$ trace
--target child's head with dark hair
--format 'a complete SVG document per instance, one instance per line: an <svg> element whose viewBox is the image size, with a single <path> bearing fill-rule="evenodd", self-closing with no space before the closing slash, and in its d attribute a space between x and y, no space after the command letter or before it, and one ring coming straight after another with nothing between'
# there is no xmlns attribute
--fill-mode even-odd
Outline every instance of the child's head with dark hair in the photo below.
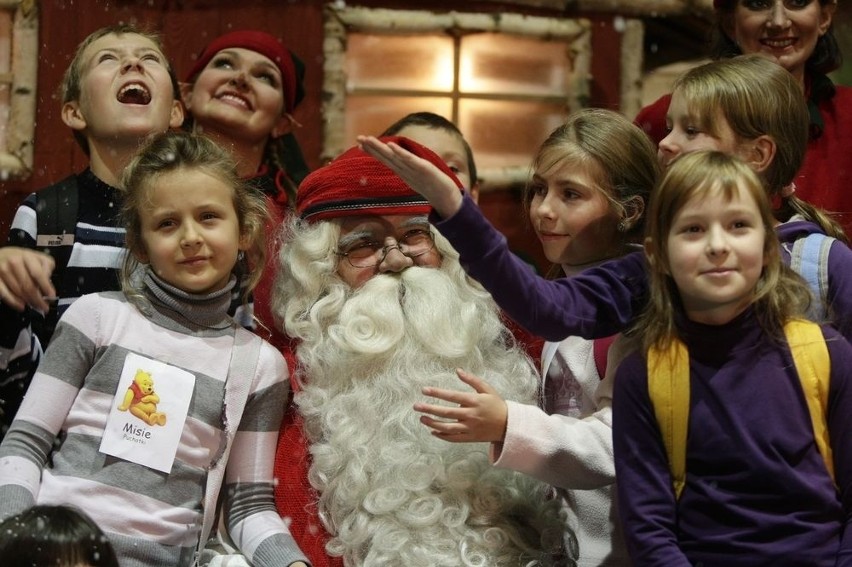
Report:
<svg viewBox="0 0 852 567"><path fill-rule="evenodd" d="M82 511L66 506L36 505L0 523L0 556L4 567L119 567L118 559L108 539L94 521Z"/></svg>
<svg viewBox="0 0 852 567"><path fill-rule="evenodd" d="M463 186L470 191L472 197L476 200L478 193L478 176L472 149L460 130L454 123L442 116L431 112L415 112L405 116L387 128L380 136L401 136L409 138L430 149L441 157L462 182Z"/></svg>

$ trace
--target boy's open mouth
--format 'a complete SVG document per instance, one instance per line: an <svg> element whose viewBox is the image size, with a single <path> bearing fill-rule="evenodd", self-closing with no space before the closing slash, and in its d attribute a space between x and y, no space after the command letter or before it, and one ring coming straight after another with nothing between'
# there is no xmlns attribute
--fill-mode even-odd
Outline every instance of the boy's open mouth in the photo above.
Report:
<svg viewBox="0 0 852 567"><path fill-rule="evenodd" d="M151 100L151 96L146 86L140 83L129 83L120 89L117 96L118 101L125 104L134 104L145 105L149 104Z"/></svg>

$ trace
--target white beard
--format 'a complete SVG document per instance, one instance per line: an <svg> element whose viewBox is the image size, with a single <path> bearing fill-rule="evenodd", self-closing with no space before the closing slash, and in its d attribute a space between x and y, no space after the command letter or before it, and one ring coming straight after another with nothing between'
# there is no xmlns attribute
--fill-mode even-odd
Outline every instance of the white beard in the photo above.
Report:
<svg viewBox="0 0 852 567"><path fill-rule="evenodd" d="M469 391L453 371L460 367L482 377L507 399L534 404L538 382L529 359L512 342L491 299L482 290L468 283L455 261L457 276L444 269L409 268L400 274L376 276L349 295L323 333L321 320L330 320L327 312L313 319L318 327L298 349L305 383L295 399L303 418L313 460L308 478L320 494L320 516L332 536L327 548L330 554L343 557L346 565L436 566L483 566L556 565L553 551L558 550L566 528L548 486L521 474L491 466L488 443L449 443L432 436L411 405L425 399L420 388L428 386Z"/></svg>

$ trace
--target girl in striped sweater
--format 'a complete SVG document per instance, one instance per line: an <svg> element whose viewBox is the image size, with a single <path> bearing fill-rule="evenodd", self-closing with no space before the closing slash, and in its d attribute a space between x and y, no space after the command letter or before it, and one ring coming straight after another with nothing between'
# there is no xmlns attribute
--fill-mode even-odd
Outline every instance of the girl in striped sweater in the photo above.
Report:
<svg viewBox="0 0 852 567"><path fill-rule="evenodd" d="M288 387L285 363L277 350L236 325L227 312L238 256L245 253L251 266L264 265L264 200L239 182L232 159L209 140L187 134L169 133L156 136L127 167L124 181L127 254L122 276L123 291L86 295L75 302L63 316L21 408L0 448L0 519L37 504L76 505L92 517L108 535L123 567L194 565L200 559L221 496L225 524L239 551L256 567L308 564L275 510L272 489L272 460Z"/></svg>

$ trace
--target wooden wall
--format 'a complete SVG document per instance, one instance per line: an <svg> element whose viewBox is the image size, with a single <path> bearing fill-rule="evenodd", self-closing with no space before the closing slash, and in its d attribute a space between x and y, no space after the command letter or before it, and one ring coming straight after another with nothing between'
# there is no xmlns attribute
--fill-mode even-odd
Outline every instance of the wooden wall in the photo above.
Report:
<svg viewBox="0 0 852 567"><path fill-rule="evenodd" d="M39 42L38 95L34 153L34 172L28 180L0 182L0 238L4 242L15 208L25 195L84 167L86 160L59 116L59 103L56 93L63 73L78 43L91 32L104 26L126 21L146 25L162 33L167 52L181 80L196 56L209 40L224 32L239 29L259 29L283 37L291 49L300 55L306 64L306 97L294 115L303 126L295 133L311 166L318 167L321 144L321 118L319 97L322 77L322 0L40 0L39 4ZM618 106L619 35L612 28L613 14L563 14L570 17L587 16L594 21L592 105L613 108ZM484 196L482 207L516 245L541 262L538 242L531 242L532 234L525 230L517 192L508 191ZM407 0L365 1L347 3L375 7L445 10L459 9L459 2ZM465 11L507 11L507 5L469 0L462 5ZM552 11L518 7L519 12L536 15L560 16Z"/></svg>

